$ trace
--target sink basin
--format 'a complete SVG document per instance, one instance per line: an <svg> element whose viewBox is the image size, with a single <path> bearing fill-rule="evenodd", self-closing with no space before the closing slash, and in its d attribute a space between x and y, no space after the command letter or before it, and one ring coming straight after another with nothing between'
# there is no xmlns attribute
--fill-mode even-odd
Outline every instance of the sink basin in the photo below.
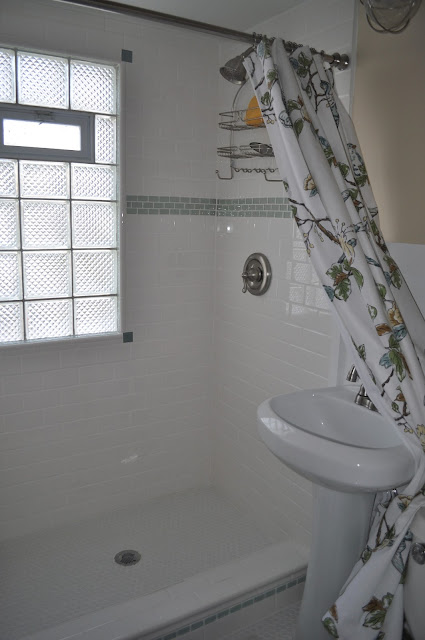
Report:
<svg viewBox="0 0 425 640"><path fill-rule="evenodd" d="M354 401L358 388L355 384L336 387L301 391L271 398L260 405L257 412L259 433L266 446L285 464L314 483L339 491L350 492L375 492L403 485L411 479L414 469L412 456L391 424L379 414L355 404Z"/></svg>

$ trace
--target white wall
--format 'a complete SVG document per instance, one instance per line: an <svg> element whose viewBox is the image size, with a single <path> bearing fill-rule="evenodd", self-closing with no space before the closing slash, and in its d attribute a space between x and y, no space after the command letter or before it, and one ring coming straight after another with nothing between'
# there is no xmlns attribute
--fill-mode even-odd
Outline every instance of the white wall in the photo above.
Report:
<svg viewBox="0 0 425 640"><path fill-rule="evenodd" d="M127 301L125 330L134 331L134 344L123 344L119 338L75 343L11 346L0 351L0 532L5 537L120 505L210 482L210 456L207 397L212 334L212 304L210 290L212 279L214 229L212 216L124 215L126 248L125 262ZM0 43L115 61L120 61L122 48L133 50L133 63L124 64L126 118L125 195L212 197L215 192L215 147L216 125L215 88L219 49L215 38L135 20L120 19L104 12L74 8L45 0L3 0L0 7Z"/></svg>
<svg viewBox="0 0 425 640"><path fill-rule="evenodd" d="M211 482L211 453L215 455L213 479L219 487L274 528L309 540L311 495L309 485L274 459L256 437L255 408L264 397L298 388L327 385L332 327L320 288L290 219L172 215L130 214L125 217L127 305L125 330L134 331L134 344L123 344L119 339L57 344L12 346L0 352L0 493L1 497L0 530L5 537L121 505ZM242 46L191 32L67 6L48 0L3 0L0 7L0 43L119 61L122 48L133 50L133 63L124 65L126 117L125 192L131 196L213 198L282 197L280 184L266 184L261 176L227 182L215 180L216 144L229 144L217 127L217 111L230 108L235 90L218 75L217 68ZM308 2L255 30L273 34L272 26L289 39L303 41L328 50L350 51L353 1L327 2ZM263 299L242 294L240 274L245 259L253 251L264 251L271 261L274 275L271 289ZM349 85L348 75L340 81Z"/></svg>
<svg viewBox="0 0 425 640"><path fill-rule="evenodd" d="M256 427L256 409L259 403L270 396L303 388L326 386L333 375L333 350L337 334L323 292L306 254L303 242L290 219L239 217L218 217L216 248L216 268L217 272L215 342L216 391L213 472L214 481L236 501L263 517L263 521L305 542L309 541L311 526L311 485L280 463L259 440ZM352 54L355 6L354 0L334 1L316 0L303 3L269 21L254 27L255 32L279 36L292 41L309 44L330 53L338 51ZM264 252L271 262L273 277L270 290L261 298L241 293L242 284L240 275L245 260L251 252ZM240 177L239 173L233 181L218 183L218 198L241 198L284 197L281 183L267 184L261 176ZM220 78L219 87L220 111L230 110L236 88ZM338 91L346 105L350 104L351 70L337 73ZM221 64L244 49L239 45L223 43L220 52ZM235 144L259 138L265 132L250 131L234 135ZM253 93L248 84L242 90L237 104L240 109L246 108ZM259 166L254 160L238 160L236 166ZM225 176L226 161L220 160L217 165ZM225 144L226 134L219 132L220 144ZM242 213L248 206L241 204Z"/></svg>

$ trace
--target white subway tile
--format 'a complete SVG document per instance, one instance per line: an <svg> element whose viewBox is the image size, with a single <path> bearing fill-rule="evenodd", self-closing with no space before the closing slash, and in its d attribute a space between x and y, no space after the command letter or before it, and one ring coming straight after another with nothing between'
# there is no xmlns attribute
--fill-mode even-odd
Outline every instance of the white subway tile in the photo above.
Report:
<svg viewBox="0 0 425 640"><path fill-rule="evenodd" d="M134 343L89 341L85 344L36 344L5 348L0 359L0 446L0 486L10 504L2 514L6 535L86 516L102 510L211 482L211 455L214 459L214 481L232 498L276 529L309 538L310 484L276 461L259 441L256 426L256 405L267 396L326 384L331 331L330 318L293 220L137 214L125 218L126 328L134 333ZM192 34L81 9L24 0L5 0L0 9L3 41L40 49L49 48L118 61L122 47L133 50L134 63L125 65L126 130L125 177L129 195L164 195L188 197L282 197L282 183L266 183L262 176L238 177L229 182L215 180L216 143L228 135L217 131L217 112L230 106L235 90L216 75L219 64L238 52L241 47ZM308 0L255 29L331 50L339 46L350 49L354 4L351 0ZM269 292L262 299L241 294L241 271L245 258L253 251L264 251L272 263L273 279ZM350 84L349 75L337 74L337 87L348 104Z"/></svg>

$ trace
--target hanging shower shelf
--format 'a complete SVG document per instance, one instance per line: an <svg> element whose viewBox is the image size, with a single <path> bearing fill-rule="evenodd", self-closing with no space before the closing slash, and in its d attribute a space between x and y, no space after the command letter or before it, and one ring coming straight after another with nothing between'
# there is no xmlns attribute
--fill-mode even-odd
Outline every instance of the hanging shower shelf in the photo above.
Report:
<svg viewBox="0 0 425 640"><path fill-rule="evenodd" d="M217 177L221 180L232 180L235 173L242 173L249 174L253 173L262 174L267 182L282 182L281 178L277 179L273 179L267 178L268 174L273 174L279 171L277 168L245 168L230 166L230 176L221 176L219 170L216 170Z"/></svg>
<svg viewBox="0 0 425 640"><path fill-rule="evenodd" d="M261 118L258 117L258 107L253 109L234 110L220 113L221 121L218 123L220 128L234 131L251 130L265 127L264 119L267 124L272 124L276 120L271 116L263 113ZM250 121L254 122L256 124L249 124Z"/></svg>
<svg viewBox="0 0 425 640"><path fill-rule="evenodd" d="M271 145L255 142L251 142L253 143L236 146L236 145L221 147L217 148L217 154L222 157L237 159L264 158L274 157L274 154Z"/></svg>
<svg viewBox="0 0 425 640"><path fill-rule="evenodd" d="M233 160L239 159L274 158L273 150L271 145L264 142L251 142L247 144L233 145L233 132L237 132L254 130L265 129L266 124L272 124L276 121L273 115L267 108L260 109L258 105L253 108L241 109L234 109L238 95L243 86L240 86L233 100L232 110L219 113L221 119L219 123L219 128L230 131L230 145L217 148L218 157L228 158L230 162L227 176L220 175L220 171L216 170L217 177L221 180L232 180L237 173L250 174L262 174L264 178L267 182L278 182L282 181L268 176L279 175L277 168L267 167L235 167ZM259 135L260 140L264 135Z"/></svg>

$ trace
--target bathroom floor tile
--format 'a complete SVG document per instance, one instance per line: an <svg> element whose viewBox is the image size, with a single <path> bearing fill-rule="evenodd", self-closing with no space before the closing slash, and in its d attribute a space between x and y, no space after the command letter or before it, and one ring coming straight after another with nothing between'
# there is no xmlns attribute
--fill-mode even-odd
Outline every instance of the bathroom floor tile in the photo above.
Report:
<svg viewBox="0 0 425 640"><path fill-rule="evenodd" d="M248 555L280 540L267 535L245 514L212 489L201 489L177 494L144 504L114 511L86 521L45 531L35 535L0 543L0 638L18 640L22 637L92 612L152 593L178 583L198 573ZM141 561L133 566L120 566L114 562L114 555L125 548L140 551Z"/></svg>

